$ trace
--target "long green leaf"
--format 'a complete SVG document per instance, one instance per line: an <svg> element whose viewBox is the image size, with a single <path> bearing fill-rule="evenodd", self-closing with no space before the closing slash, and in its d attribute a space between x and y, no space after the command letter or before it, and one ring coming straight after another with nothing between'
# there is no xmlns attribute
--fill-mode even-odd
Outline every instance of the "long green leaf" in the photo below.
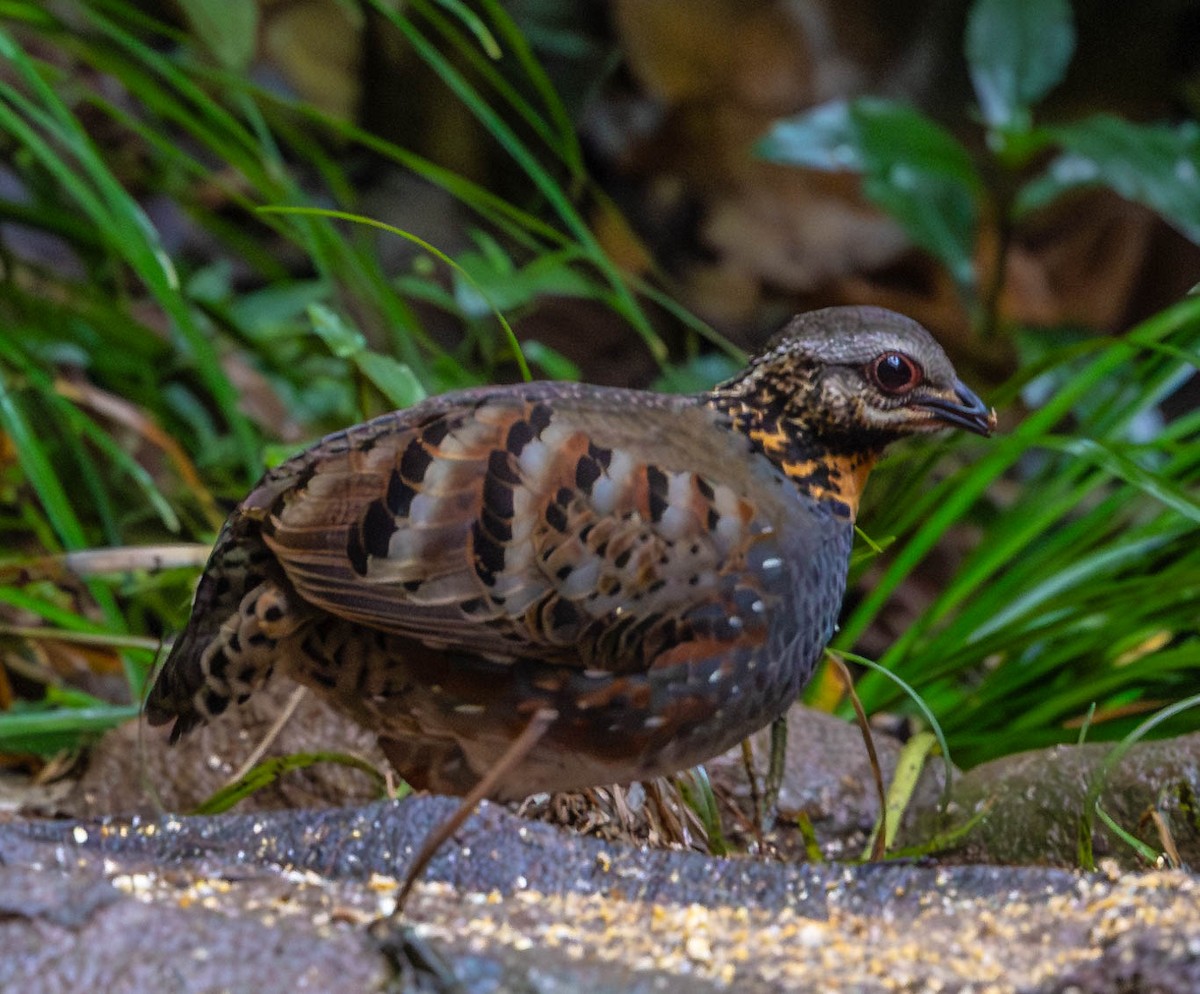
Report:
<svg viewBox="0 0 1200 994"><path fill-rule="evenodd" d="M1074 50L1075 32L1069 0L975 0L969 13L966 31L965 52L976 94L985 122L992 128L1005 131L1021 131L1028 128L1031 108L1063 78Z"/></svg>

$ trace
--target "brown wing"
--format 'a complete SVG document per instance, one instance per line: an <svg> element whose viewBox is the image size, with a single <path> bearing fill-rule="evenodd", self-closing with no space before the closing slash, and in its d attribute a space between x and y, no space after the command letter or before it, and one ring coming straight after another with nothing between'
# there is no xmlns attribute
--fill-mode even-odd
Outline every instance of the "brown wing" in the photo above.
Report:
<svg viewBox="0 0 1200 994"><path fill-rule="evenodd" d="M744 441L716 426L713 414L688 401L631 392L538 385L466 394L350 430L329 440L265 482L243 505L244 514L262 518L262 536L301 597L337 616L453 651L466 650L498 661L530 658L594 669L629 671L710 656L732 641L762 643L768 606L778 597L766 565L777 561L774 524L781 512L769 506L773 488L758 488L752 504Z"/></svg>

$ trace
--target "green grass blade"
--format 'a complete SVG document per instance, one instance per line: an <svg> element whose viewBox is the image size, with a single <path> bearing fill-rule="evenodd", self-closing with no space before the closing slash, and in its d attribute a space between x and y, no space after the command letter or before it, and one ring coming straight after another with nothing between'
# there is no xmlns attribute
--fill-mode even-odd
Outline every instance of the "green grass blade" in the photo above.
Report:
<svg viewBox="0 0 1200 994"><path fill-rule="evenodd" d="M501 325L508 340L513 357L525 381L532 381L532 376L515 333L501 311L492 304L486 292L461 265L430 243L412 233L377 220L348 212L312 207L264 207L260 208L261 213L274 213L294 215L315 216L347 221L379 229L414 243L452 269L469 282L482 298L488 301L492 311Z"/></svg>

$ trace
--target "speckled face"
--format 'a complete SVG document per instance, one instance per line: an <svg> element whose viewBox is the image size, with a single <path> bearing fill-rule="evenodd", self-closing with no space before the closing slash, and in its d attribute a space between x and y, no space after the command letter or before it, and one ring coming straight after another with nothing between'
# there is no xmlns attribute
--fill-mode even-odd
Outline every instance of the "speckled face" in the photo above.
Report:
<svg viewBox="0 0 1200 994"><path fill-rule="evenodd" d="M784 416L804 423L812 434L835 441L876 439L882 444L899 436L957 426L985 435L994 427L994 417L976 395L959 381L944 351L924 328L911 319L880 308L830 308L795 318L754 363L752 374L780 390Z"/></svg>

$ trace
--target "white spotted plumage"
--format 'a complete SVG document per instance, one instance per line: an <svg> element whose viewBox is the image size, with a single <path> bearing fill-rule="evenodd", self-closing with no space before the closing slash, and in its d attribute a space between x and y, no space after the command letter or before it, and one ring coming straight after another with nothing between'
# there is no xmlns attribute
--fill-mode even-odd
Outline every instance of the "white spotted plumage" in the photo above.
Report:
<svg viewBox="0 0 1200 994"><path fill-rule="evenodd" d="M201 581L191 622L155 685L146 708L153 722L174 721L177 736L252 692L274 667L306 683L378 735L391 761L412 784L461 793L474 784L537 709L559 715L537 748L496 790L499 796L626 780L696 763L774 718L793 699L833 630L846 572L858 489L886 441L870 399L871 377L859 367L883 350L899 349L924 371L922 402L904 422L896 396L886 397L887 432L927 431L941 419L985 432L985 413L923 330L898 316L868 309L806 317L740 376L706 395L673 397L568 384L535 384L458 392L338 433L268 474L230 517ZM822 438L827 425L847 439L864 430L858 450L835 453Z"/></svg>

